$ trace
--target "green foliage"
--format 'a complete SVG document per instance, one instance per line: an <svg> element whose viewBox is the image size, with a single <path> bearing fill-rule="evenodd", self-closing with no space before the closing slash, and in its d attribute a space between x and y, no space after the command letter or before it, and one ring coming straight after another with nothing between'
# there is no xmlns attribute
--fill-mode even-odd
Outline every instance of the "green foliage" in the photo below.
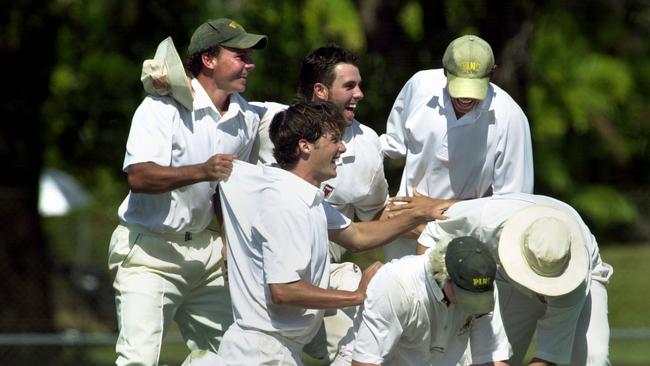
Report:
<svg viewBox="0 0 650 366"><path fill-rule="evenodd" d="M423 36L423 11L421 5L416 1L411 1L406 4L402 10L399 15L399 19L400 23L404 29L407 36L413 41L421 41Z"/></svg>
<svg viewBox="0 0 650 366"><path fill-rule="evenodd" d="M335 40L341 43L341 45L353 51L360 51L364 49L365 45L365 41L359 17L354 5L350 0L331 0L327 1L317 0L306 0L305 5L301 11L305 27L306 37L311 45L315 47L321 46L324 40Z"/></svg>
<svg viewBox="0 0 650 366"><path fill-rule="evenodd" d="M593 221L596 226L601 227L613 226L632 222L636 219L638 212L636 208L623 194L612 187L600 185L589 185L581 188L573 197L571 201L572 206L577 210L583 213Z"/></svg>
<svg viewBox="0 0 650 366"><path fill-rule="evenodd" d="M611 20L624 15L614 11L604 22L612 25L612 29L590 27L594 21L587 21L589 14L578 18L566 4L552 3L539 14L532 42L529 67L531 80L528 85L528 111L531 122L535 152L537 186L567 197L599 228L634 222L639 212L625 194L606 184L620 184L620 171L633 168L633 159L645 150L648 130L638 124L640 113L648 113L647 103L640 101L647 92L638 88L638 83L648 81L640 76L637 57L622 57L617 50L621 39L604 35L610 31L622 35L625 31L620 24ZM639 54L642 50L637 49L629 52ZM591 13L594 9L579 9ZM603 184L591 184L594 179Z"/></svg>

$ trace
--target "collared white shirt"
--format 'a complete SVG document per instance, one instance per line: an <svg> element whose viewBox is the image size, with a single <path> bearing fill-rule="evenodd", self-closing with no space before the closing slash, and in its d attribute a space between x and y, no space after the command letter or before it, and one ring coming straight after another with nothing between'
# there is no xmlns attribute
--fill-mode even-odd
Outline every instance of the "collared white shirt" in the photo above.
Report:
<svg viewBox="0 0 650 366"><path fill-rule="evenodd" d="M363 221L370 221L385 206L388 196L388 184L384 174L383 157L378 136L375 131L354 119L351 125L345 131L341 139L347 150L337 159L337 176L320 184L325 196L325 200L351 220L358 218ZM271 102L250 102L259 111L261 120L258 136L251 157L258 156L258 164L274 163L273 152L273 145L269 138L268 129L275 114L287 108L287 105ZM333 262L340 262L342 254L347 250L335 243L331 243L330 254Z"/></svg>
<svg viewBox="0 0 650 366"><path fill-rule="evenodd" d="M380 137L384 154L392 159L406 156L405 164L398 195L413 195L413 188L431 197L465 199L481 197L491 192L495 194L514 192L533 192L533 168L532 147L528 121L523 112L507 93L494 84L490 84L487 96L476 109L457 119L446 86L446 78L442 69L419 71L405 84L395 101L387 122L387 132Z"/></svg>
<svg viewBox="0 0 650 366"><path fill-rule="evenodd" d="M259 117L238 93L231 94L229 109L222 117L197 79L192 79L192 85L196 93L194 101L194 111L188 111L172 98L163 96L147 96L137 109L134 115L127 143L123 169L127 171L128 166L136 163L151 162L164 167L180 167L195 164L203 163L216 154L236 154L239 159L247 160L259 126ZM205 229L213 217L212 206L212 196L217 182L199 182L167 192L156 194L130 192L120 206L118 213L121 220L128 223L142 225L155 232L199 232Z"/></svg>
<svg viewBox="0 0 650 366"><path fill-rule="evenodd" d="M324 311L285 305L274 305L268 285L289 283L301 280L321 288L329 288L328 229L342 229L350 225L350 220L326 203L320 190L292 173L281 169L268 166L260 167L236 161L231 177L220 185L223 200L225 228L228 239L228 269L235 322L243 329L251 329L277 334L302 344L308 343L318 330Z"/></svg>
<svg viewBox="0 0 650 366"><path fill-rule="evenodd" d="M564 212L575 220L580 227L584 242L590 258L590 274L580 286L566 295L546 298L547 304L546 313L537 322L537 340L536 355L561 355L565 358L570 357L576 325L585 300L589 292L591 280L597 280L606 284L612 273L610 266L602 262L596 240L577 212L570 206L558 200L545 196L520 193L513 193L455 203L446 213L448 220L434 221L430 222L418 240L421 245L434 248L438 242L460 236L472 236L486 243L494 252L497 259L498 243L505 222L518 211L533 205L542 205L552 207ZM497 275L497 284L506 283L531 299L537 299L537 294L511 280L500 266Z"/></svg>
<svg viewBox="0 0 650 366"><path fill-rule="evenodd" d="M456 365L463 355L469 341L472 345L472 359L475 364L508 359L510 355L510 348L499 314L498 304L493 313L477 318L464 312L460 306L445 303L443 292L427 269L428 255L408 256L391 262L383 266L372 280L367 291L367 296L362 312L355 321L356 329L352 359L364 363L401 366L440 365Z"/></svg>

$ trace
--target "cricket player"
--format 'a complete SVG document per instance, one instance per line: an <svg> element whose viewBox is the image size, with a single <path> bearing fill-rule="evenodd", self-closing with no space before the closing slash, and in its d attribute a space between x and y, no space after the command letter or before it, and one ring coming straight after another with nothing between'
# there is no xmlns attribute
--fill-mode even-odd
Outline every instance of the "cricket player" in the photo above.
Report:
<svg viewBox="0 0 650 366"><path fill-rule="evenodd" d="M176 321L190 350L217 350L220 338L232 321L230 298L224 278L225 271L221 252L223 241L220 232L207 228L213 217L212 196L218 183L230 175L234 158L248 159L260 119L240 94L246 89L247 78L255 67L252 57L253 50L265 48L267 36L248 33L236 21L222 18L205 22L194 31L188 49L188 67L192 74L190 89L179 57L169 38L160 44L153 63L166 69L174 77L170 78L172 95L148 95L135 112L128 138L123 168L128 176L129 192L118 211L120 221L111 238L108 264L114 278L119 335L116 346L117 365L157 365L163 339L172 321ZM154 83L145 76L145 86Z"/></svg>
<svg viewBox="0 0 650 366"><path fill-rule="evenodd" d="M379 217L387 201L388 195L388 185L384 173L383 158L379 139L374 130L359 122L356 116L356 109L364 97L361 87L362 79L359 68L359 59L352 52L337 46L331 45L318 48L308 53L303 59L300 70L298 92L299 99L306 101L329 101L342 113L345 123L345 129L342 135L342 142L346 149L337 160L337 176L321 183L321 189L327 202L351 220L369 221ZM324 364L329 364L336 355L341 340L350 329L358 307L350 307L342 309L335 309L326 313L323 327L314 339L304 350L311 356L322 359ZM356 289L361 279L361 271L355 263L341 261L346 249L332 241L329 248L330 254L330 288L350 291ZM275 163L273 156L273 145L269 137L268 127L275 114L280 111L286 109L287 105L271 102L252 102L253 105L260 108L261 121L257 139L253 149L252 156L258 155L260 163Z"/></svg>
<svg viewBox="0 0 650 366"><path fill-rule="evenodd" d="M329 289L329 239L351 250L364 250L378 246L425 221L441 218L441 213L446 207L431 212L427 207L413 207L394 219L368 222L352 222L325 201L320 186L322 182L336 176L337 160L345 150L340 138L345 122L338 109L330 103L301 102L291 106L274 117L269 132L275 147L274 156L280 168L266 166L260 167L237 162L229 180L220 184L225 227L228 240L228 269L235 321L225 334L219 350L219 355L227 365L256 365L267 364L302 365L301 353L305 344L309 343L321 326L324 310L361 304L365 298L367 284L379 266L379 262L366 269L357 289L353 291Z"/></svg>
<svg viewBox="0 0 650 366"><path fill-rule="evenodd" d="M475 35L466 35L456 39L449 44L443 56L443 68L420 71L407 81L395 101L387 121L386 133L380 139L385 156L390 159L406 158L398 196L414 196L417 192L436 199L468 199L514 192L532 193L534 176L531 137L527 118L515 101L505 91L489 81L496 66L492 49L487 42ZM384 247L385 260L416 253L418 231L411 239L400 239Z"/></svg>
<svg viewBox="0 0 650 366"><path fill-rule="evenodd" d="M485 242L498 256L500 265L496 278L501 314L507 335L513 348L510 365L520 365L525 356L533 335L537 335L533 356L528 365L609 365L608 353L609 329L607 314L607 284L613 272L612 267L601 260L596 240L575 210L563 202L545 196L519 193L457 202L446 212L448 220L429 223L419 240L420 252L458 235L471 235Z"/></svg>
<svg viewBox="0 0 650 366"><path fill-rule="evenodd" d="M404 366L436 365L456 365L461 360L469 342L475 364L488 365L507 365L504 361L509 358L510 349L495 300L494 285L497 264L487 245L472 237L458 237L419 256L407 256L384 265L370 283L362 311L355 320L355 336L353 342L342 346L333 366L351 365L356 366L387 365Z"/></svg>

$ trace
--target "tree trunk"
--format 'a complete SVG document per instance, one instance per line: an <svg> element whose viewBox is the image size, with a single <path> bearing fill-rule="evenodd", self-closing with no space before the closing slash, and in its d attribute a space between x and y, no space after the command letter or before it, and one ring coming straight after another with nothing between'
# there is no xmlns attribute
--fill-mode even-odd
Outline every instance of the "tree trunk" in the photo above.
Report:
<svg viewBox="0 0 650 366"><path fill-rule="evenodd" d="M38 182L42 164L43 144L40 134L42 119L42 105L49 91L49 82L55 56L56 23L49 6L40 2L18 1L12 8L4 11L0 17L0 50L4 68L2 108L3 122L0 126L0 150L5 171L0 181L0 221L4 228L0 248L0 299L0 328L4 332L49 332L54 330L53 314L49 280L52 266L43 234L38 209Z"/></svg>

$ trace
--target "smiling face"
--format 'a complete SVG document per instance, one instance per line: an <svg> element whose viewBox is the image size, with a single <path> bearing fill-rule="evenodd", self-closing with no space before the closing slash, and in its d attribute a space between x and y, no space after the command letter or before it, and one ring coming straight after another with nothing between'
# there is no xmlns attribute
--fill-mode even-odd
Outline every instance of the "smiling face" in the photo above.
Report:
<svg viewBox="0 0 650 366"><path fill-rule="evenodd" d="M334 67L333 72L335 76L331 86L326 86L320 83L315 84L315 90L313 94L313 100L318 101L328 101L332 103L337 107L344 117L347 126L351 125L355 115L355 111L358 102L365 97L360 87L362 81L358 67L347 63L339 63Z"/></svg>
<svg viewBox="0 0 650 366"><path fill-rule="evenodd" d="M320 138L313 143L309 143L311 148L310 155L308 159L311 166L312 183L317 183L316 186L319 186L321 182L336 177L336 161L339 157L346 149L341 140L341 134L337 131L327 131Z"/></svg>
<svg viewBox="0 0 650 366"><path fill-rule="evenodd" d="M238 49L226 47L222 47L221 51L215 58L213 73L213 80L218 88L228 93L237 92L242 94L246 89L247 78L249 74L255 67L252 57L252 49Z"/></svg>
<svg viewBox="0 0 650 366"><path fill-rule="evenodd" d="M460 118L467 113L474 109L480 104L481 100L468 98L455 98L451 98L452 105L455 111L457 118Z"/></svg>

